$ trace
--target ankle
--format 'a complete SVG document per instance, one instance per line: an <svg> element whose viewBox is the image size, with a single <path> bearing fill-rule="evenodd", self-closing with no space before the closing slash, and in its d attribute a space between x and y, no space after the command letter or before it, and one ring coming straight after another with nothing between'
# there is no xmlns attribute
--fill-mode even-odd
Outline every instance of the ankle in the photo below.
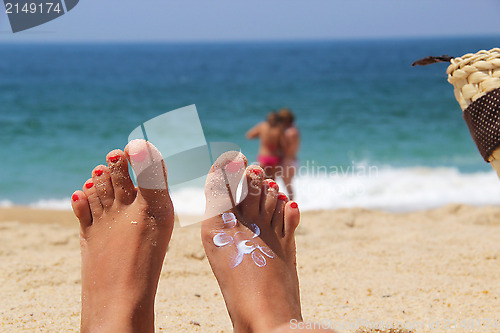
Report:
<svg viewBox="0 0 500 333"><path fill-rule="evenodd" d="M273 319L267 320L260 318L256 319L252 322L240 323L234 326L234 333L267 333L282 329L289 329L295 326L300 325L303 321L302 317L298 316L287 320L281 320Z"/></svg>
<svg viewBox="0 0 500 333"><path fill-rule="evenodd" d="M278 308L277 307L271 308L253 306L254 311L245 313L248 315L241 314L234 317L240 319L237 321L233 321L234 333L268 333L280 327L290 327L291 323L299 323L303 321L300 309L301 308L295 309L291 306L287 311L284 307ZM253 316L248 316L249 313L253 313Z"/></svg>
<svg viewBox="0 0 500 333"><path fill-rule="evenodd" d="M92 332L96 331L101 332L154 332L154 308L153 304L144 306L140 304L136 305L109 304L99 308L94 308L89 311L82 310L81 323L81 332Z"/></svg>

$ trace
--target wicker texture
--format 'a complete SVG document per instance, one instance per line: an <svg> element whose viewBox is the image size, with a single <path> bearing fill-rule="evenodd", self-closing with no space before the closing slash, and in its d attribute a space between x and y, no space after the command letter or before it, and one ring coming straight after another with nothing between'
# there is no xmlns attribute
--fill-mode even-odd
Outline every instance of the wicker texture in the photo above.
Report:
<svg viewBox="0 0 500 333"><path fill-rule="evenodd" d="M451 63L447 70L448 80L454 87L454 91L456 99L464 112L463 114L473 138L484 159L489 162L500 178L500 149L499 145L500 141L500 110L497 93L499 92L494 90L500 87L500 48L494 48L488 51L483 50L473 54L471 53L465 55L451 60Z"/></svg>
<svg viewBox="0 0 500 333"><path fill-rule="evenodd" d="M474 54L470 53L463 56L451 60L451 65L447 68L448 80L454 87L455 96L463 111L471 104L482 96L492 90L500 87L500 48L495 48L488 51L483 50Z"/></svg>

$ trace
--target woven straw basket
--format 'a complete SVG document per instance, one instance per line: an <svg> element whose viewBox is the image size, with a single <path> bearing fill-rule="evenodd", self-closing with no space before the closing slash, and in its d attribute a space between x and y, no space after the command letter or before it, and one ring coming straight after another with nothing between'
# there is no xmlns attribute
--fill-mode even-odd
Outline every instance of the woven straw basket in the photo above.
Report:
<svg viewBox="0 0 500 333"><path fill-rule="evenodd" d="M451 64L447 70L448 80L454 87L454 94L463 111L466 109L474 102L491 91L500 88L500 48L495 48L488 51L483 50L473 54L471 53L452 59ZM487 159L492 165L500 178L500 147L495 149ZM498 134L490 128L490 132L494 133L498 138Z"/></svg>
<svg viewBox="0 0 500 333"><path fill-rule="evenodd" d="M500 87L500 48L495 48L488 51L483 50L474 54L470 53L463 56L452 59L451 64L447 70L448 76L448 80L454 87L455 96L463 111L473 102L490 91Z"/></svg>

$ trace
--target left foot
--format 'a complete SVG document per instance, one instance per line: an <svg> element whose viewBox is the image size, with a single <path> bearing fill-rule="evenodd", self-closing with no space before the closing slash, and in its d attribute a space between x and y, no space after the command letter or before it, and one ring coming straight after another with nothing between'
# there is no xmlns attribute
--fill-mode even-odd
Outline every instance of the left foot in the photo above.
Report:
<svg viewBox="0 0 500 333"><path fill-rule="evenodd" d="M173 209L166 184L166 169L160 153L152 144L143 140L134 140L128 144L124 151L116 150L109 153L106 158L108 166L100 165L93 170L92 177L83 185L83 191L76 191L72 197L72 206L75 214L80 222L80 236L82 263L82 300L81 331L126 332L154 332L154 303L158 281L173 227L174 218ZM138 176L138 189L134 186L129 174L127 159Z"/></svg>

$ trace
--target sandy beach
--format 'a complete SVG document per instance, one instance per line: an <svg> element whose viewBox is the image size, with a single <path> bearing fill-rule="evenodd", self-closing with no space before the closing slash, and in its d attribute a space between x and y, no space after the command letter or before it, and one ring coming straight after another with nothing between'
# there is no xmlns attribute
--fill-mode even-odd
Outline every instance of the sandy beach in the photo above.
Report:
<svg viewBox="0 0 500 333"><path fill-rule="evenodd" d="M375 329L384 325L388 333L391 324L406 326L407 332L500 332L500 247L498 242L500 227L500 207L476 207L461 205L449 205L435 210L398 214L360 209L348 209L304 213L297 234L298 263L304 319L321 322L323 326L336 327L339 332L382 332ZM79 331L80 299L80 265L78 224L71 212L29 209L25 207L0 208L0 300L0 331L68 332ZM202 248L198 224L187 228L176 227L165 261L156 302L156 330L170 332L231 332L231 325L218 287Z"/></svg>

